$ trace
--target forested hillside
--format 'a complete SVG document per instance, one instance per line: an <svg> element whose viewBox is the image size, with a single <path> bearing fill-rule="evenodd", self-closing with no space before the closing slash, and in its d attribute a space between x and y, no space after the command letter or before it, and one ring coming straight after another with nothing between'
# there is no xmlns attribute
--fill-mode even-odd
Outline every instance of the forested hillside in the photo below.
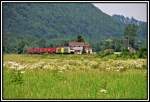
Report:
<svg viewBox="0 0 150 102"><path fill-rule="evenodd" d="M85 39L88 42L92 45L94 49L99 50L100 50L104 47L101 46L106 46L102 43L108 38L113 39L118 39L122 38L125 25L127 25L119 22L113 17L106 14L97 8L93 5L89 3L3 3L2 7L3 25L3 50L6 52L16 52L21 49L21 50L25 50L26 48L33 47L46 47L59 46L64 44L68 41L74 39L79 35L82 35ZM146 29L146 23L142 22L144 23L139 24L140 29L139 34L139 39L144 39L146 40L144 36L147 34Z"/></svg>

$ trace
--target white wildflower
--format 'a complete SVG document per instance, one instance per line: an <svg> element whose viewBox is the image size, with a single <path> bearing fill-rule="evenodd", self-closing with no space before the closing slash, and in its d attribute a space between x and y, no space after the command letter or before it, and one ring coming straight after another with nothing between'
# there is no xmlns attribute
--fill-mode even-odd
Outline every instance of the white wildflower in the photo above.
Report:
<svg viewBox="0 0 150 102"><path fill-rule="evenodd" d="M103 93L107 93L107 90L105 89L101 89L100 92Z"/></svg>
<svg viewBox="0 0 150 102"><path fill-rule="evenodd" d="M61 73L64 71L61 70L57 72Z"/></svg>
<svg viewBox="0 0 150 102"><path fill-rule="evenodd" d="M120 66L119 69L124 69L124 67L122 66Z"/></svg>
<svg viewBox="0 0 150 102"><path fill-rule="evenodd" d="M3 64L4 68L6 65L4 62Z"/></svg>
<svg viewBox="0 0 150 102"><path fill-rule="evenodd" d="M109 71L109 70L112 68L108 67L105 69Z"/></svg>
<svg viewBox="0 0 150 102"><path fill-rule="evenodd" d="M64 82L65 83L67 83L66 79Z"/></svg>
<svg viewBox="0 0 150 102"><path fill-rule="evenodd" d="M21 71L22 74L26 72L25 71Z"/></svg>

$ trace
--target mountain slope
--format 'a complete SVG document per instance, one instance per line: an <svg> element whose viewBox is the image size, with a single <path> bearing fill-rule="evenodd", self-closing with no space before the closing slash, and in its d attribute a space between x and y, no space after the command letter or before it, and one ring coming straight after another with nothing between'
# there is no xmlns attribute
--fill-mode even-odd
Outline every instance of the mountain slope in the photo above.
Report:
<svg viewBox="0 0 150 102"><path fill-rule="evenodd" d="M134 17L131 18L125 17L121 15L113 15L112 18L117 22L124 28L129 24L133 24L138 26L139 30L138 28L138 38L144 40L146 39L147 35L146 36L147 32L147 23L145 22L139 21L133 18Z"/></svg>
<svg viewBox="0 0 150 102"><path fill-rule="evenodd" d="M44 6L43 4L35 3L23 3L19 4L15 3L8 3L3 5L4 31L5 32L12 32L18 34L23 34L42 35L52 35L56 36L69 35L85 34L89 36L95 35L93 33L96 35L104 34L109 35L119 33L118 26L116 22L114 22L112 18L99 10L92 5L90 4L77 4L79 3L58 4L44 3Z"/></svg>
<svg viewBox="0 0 150 102"><path fill-rule="evenodd" d="M47 46L52 46L52 44L58 45L63 43L67 40L69 40L73 39L77 37L77 35L82 35L87 41L91 43L95 43L99 42L103 39L110 37L121 37L123 33L124 26L122 26L122 24L118 22L112 17L104 13L93 5L89 3L35 3L3 3L3 29L4 43L5 43L4 47L8 47L6 48L12 47L14 48L19 45L18 40L22 41L23 39L24 43L26 43L28 47L39 47L44 45ZM45 44L40 44L42 43L47 43Z"/></svg>

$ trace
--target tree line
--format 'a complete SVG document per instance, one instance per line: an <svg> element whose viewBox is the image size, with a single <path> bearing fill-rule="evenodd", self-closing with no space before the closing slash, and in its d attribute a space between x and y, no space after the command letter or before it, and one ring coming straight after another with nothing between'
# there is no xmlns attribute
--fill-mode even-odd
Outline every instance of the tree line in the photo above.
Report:
<svg viewBox="0 0 150 102"><path fill-rule="evenodd" d="M63 46L67 45L67 43L71 40L57 40L49 42L48 41L50 40L45 40L47 39L41 37L39 38L27 36L22 37L22 36L15 38L16 37L10 37L13 39L9 39L10 35L11 36L11 32L10 34L6 34L3 38L3 52L6 53L16 53L20 54L22 53L26 53L26 49L28 48L35 47L52 47ZM124 44L123 40L124 38L128 38L130 47L131 47L138 50L138 49L142 48L146 48L146 41L144 42L139 42L139 39L138 41L137 36L138 26L131 24L130 24L125 28L123 36L121 38L113 37L102 40L97 43L92 42L90 43L92 47L94 52L102 51L106 49L114 49L114 51L122 51L124 48ZM83 36L79 35L77 37L77 41L80 42L88 42ZM15 43L17 44L14 44Z"/></svg>

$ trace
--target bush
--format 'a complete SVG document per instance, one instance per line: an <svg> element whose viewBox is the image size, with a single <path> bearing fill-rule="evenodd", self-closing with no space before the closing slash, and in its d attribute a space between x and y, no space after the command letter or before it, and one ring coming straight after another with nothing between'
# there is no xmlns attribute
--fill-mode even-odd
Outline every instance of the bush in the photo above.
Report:
<svg viewBox="0 0 150 102"><path fill-rule="evenodd" d="M19 85L23 84L24 80L23 81L23 76L21 72L21 70L13 70L12 73L11 79L12 77L11 81L12 83L19 84Z"/></svg>
<svg viewBox="0 0 150 102"><path fill-rule="evenodd" d="M141 48L137 53L138 57L141 58L146 58L147 56L147 49L145 48Z"/></svg>
<svg viewBox="0 0 150 102"><path fill-rule="evenodd" d="M113 59L122 58L126 59L133 58L131 59L142 58L146 58L147 56L147 49L145 48L141 48L140 50L135 53L132 53L127 50L128 49L123 50L121 54L117 55L112 53L114 52L112 50L108 50L108 49L103 51L98 54L98 56L103 57L112 58Z"/></svg>
<svg viewBox="0 0 150 102"><path fill-rule="evenodd" d="M132 53L127 50L123 50L121 56L119 57L126 58L134 58L132 59L138 58L138 57L137 53Z"/></svg>
<svg viewBox="0 0 150 102"><path fill-rule="evenodd" d="M105 50L100 52L97 54L101 57L105 57L106 56L114 54L113 53L113 49L107 49Z"/></svg>

